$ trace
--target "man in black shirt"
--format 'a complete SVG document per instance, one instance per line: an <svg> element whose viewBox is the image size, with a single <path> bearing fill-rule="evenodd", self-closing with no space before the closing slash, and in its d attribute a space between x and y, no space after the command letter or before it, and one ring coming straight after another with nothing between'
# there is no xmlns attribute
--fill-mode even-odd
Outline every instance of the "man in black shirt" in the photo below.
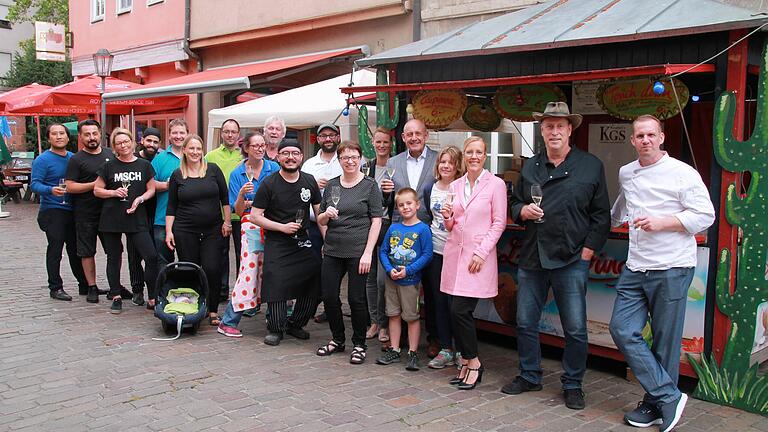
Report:
<svg viewBox="0 0 768 432"><path fill-rule="evenodd" d="M562 361L564 370L561 380L566 407L573 409L585 408L582 380L586 369L587 347L586 288L590 262L595 252L602 249L610 229L610 208L603 164L597 157L569 145L571 133L580 125L583 116L570 113L565 102L550 102L543 113L533 113L534 118L540 122L546 150L526 161L511 201L511 214L514 221L526 227L526 233L520 249L517 301L517 325L520 374L513 382L504 386L502 392L510 394L541 390L542 371L540 363L539 320L551 286L557 304L565 338L565 347ZM531 188L536 184L544 193L534 193Z"/></svg>
<svg viewBox="0 0 768 432"><path fill-rule="evenodd" d="M99 290L96 285L95 266L96 240L99 235L99 220L101 212L102 200L95 197L93 191L98 170L109 160L115 157L110 149L101 147L101 132L100 125L97 121L90 119L78 123L78 138L81 149L68 162L66 174L67 193L71 194L73 202L77 240L77 253L81 260L84 273L89 286L87 292L80 292L81 296L87 294L87 301L91 303L99 303L98 295L107 294L107 290Z"/></svg>
<svg viewBox="0 0 768 432"><path fill-rule="evenodd" d="M309 333L303 329L316 310L319 292L320 261L312 251L307 231L310 204L317 215L321 198L317 183L312 175L299 171L303 156L300 146L293 140L285 140L279 145L277 153L281 169L263 180L256 193L251 214L252 221L266 231L261 297L268 306L267 325L268 333L264 340L265 345L278 345L285 332L299 339L309 339ZM287 300L297 299L291 317L287 317Z"/></svg>
<svg viewBox="0 0 768 432"><path fill-rule="evenodd" d="M129 268L130 281L133 294L132 301L135 305L140 306L145 304L144 295L144 271L141 262L141 258L131 238L128 237L126 246ZM139 158L141 158L151 162L157 153L161 139L160 131L156 128L152 127L147 127L143 132L140 149L134 154ZM154 220L156 199L154 197L143 203L148 217L149 226L152 226Z"/></svg>

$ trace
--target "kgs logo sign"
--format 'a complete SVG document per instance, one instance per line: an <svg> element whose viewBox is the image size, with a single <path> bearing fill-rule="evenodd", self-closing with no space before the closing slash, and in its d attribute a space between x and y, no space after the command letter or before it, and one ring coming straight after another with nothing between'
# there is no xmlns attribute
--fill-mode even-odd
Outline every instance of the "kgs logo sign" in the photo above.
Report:
<svg viewBox="0 0 768 432"><path fill-rule="evenodd" d="M600 141L626 141L628 137L627 136L627 131L623 128L617 128L613 126L601 126L600 129Z"/></svg>
<svg viewBox="0 0 768 432"><path fill-rule="evenodd" d="M631 123L626 123L622 124L589 124L589 142L595 144L618 145L629 144L632 131L632 127Z"/></svg>

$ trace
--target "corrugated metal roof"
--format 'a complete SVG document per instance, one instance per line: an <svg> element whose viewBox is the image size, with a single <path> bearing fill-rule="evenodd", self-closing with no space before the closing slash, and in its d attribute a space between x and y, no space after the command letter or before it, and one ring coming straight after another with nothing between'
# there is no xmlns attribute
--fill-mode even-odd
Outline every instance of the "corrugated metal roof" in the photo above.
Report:
<svg viewBox="0 0 768 432"><path fill-rule="evenodd" d="M537 50L578 45L588 45L720 31L732 29L756 27L768 21L766 14L722 3L714 0L554 0L535 5L522 10L474 23L458 30L398 47L358 61L361 66L476 55L484 55Z"/></svg>

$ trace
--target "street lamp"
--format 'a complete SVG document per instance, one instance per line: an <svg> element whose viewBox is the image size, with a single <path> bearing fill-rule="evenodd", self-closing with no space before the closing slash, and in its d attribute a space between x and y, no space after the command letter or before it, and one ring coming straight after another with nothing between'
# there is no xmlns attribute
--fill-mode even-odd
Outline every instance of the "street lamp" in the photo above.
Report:
<svg viewBox="0 0 768 432"><path fill-rule="evenodd" d="M101 89L100 93L101 97L101 117L102 139L102 145L107 146L106 121L106 102L103 97L105 90L106 77L111 76L112 65L114 57L107 49L101 48L93 55L93 59L95 72L101 79Z"/></svg>

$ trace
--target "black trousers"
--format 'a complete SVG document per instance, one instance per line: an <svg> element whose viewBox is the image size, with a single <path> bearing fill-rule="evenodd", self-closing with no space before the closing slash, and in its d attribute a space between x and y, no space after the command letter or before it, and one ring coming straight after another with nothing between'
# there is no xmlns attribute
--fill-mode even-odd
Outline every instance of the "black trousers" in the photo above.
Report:
<svg viewBox="0 0 768 432"><path fill-rule="evenodd" d="M39 213L37 219L39 227L46 235L47 242L46 255L46 267L49 290L54 291L63 288L63 281L60 274L60 268L64 247L66 247L70 268L78 283L80 289L87 290L88 284L85 277L80 259L77 254L76 244L77 242L73 212L60 209L47 209Z"/></svg>
<svg viewBox="0 0 768 432"><path fill-rule="evenodd" d="M130 281L133 293L143 293L145 276L141 256L130 238L127 239L126 250L128 257L128 261Z"/></svg>
<svg viewBox="0 0 768 432"><path fill-rule="evenodd" d="M316 307L317 299L313 297L304 296L296 299L291 317L287 317L287 302L283 301L267 302L268 310L266 319L268 331L274 333L282 333L289 328L303 328L314 314Z"/></svg>
<svg viewBox="0 0 768 432"><path fill-rule="evenodd" d="M222 248L220 280L220 294L229 293L230 290L229 285L230 265L229 252L229 239L226 237L222 243ZM234 245L235 251L236 267L236 273L239 273L240 266L241 246L241 220L231 220L232 229L232 233L230 236Z"/></svg>
<svg viewBox="0 0 768 432"><path fill-rule="evenodd" d="M470 360L478 357L478 348L476 328L473 313L479 300L478 298L456 296L452 296L451 303L451 317L453 334L457 351L461 353L463 359Z"/></svg>
<svg viewBox="0 0 768 432"><path fill-rule="evenodd" d="M428 303L426 299L427 290L431 292L432 313L436 330L432 335L436 335L440 343L442 349L453 349L453 336L451 324L451 296L440 291L441 278L441 274L443 263L443 256L436 253L422 273L422 282L424 287L425 297L425 307ZM427 318L431 312L427 308Z"/></svg>
<svg viewBox="0 0 768 432"><path fill-rule="evenodd" d="M156 296L156 281L158 272L157 265L157 254L151 234L147 230L133 233L125 233L128 241L132 242L140 257L145 263L144 272L149 298L153 300ZM110 287L110 294L114 296L120 296L122 286L120 281L120 277L122 260L122 233L106 232L102 232L102 239L104 248L107 255L107 277Z"/></svg>
<svg viewBox="0 0 768 432"><path fill-rule="evenodd" d="M221 251L225 240L220 231L221 227L217 226L205 232L192 232L173 230L177 254L180 261L192 262L200 265L205 273L209 288L207 301L209 312L217 313L220 298L221 264Z"/></svg>
<svg viewBox="0 0 768 432"><path fill-rule="evenodd" d="M321 291L327 317L333 340L340 344L345 343L345 329L341 307L340 292L340 286L345 273L348 277L348 300L351 311L351 316L353 332L352 341L355 346L366 347L365 338L368 322L368 317L366 293L366 284L367 274L358 273L359 258L339 258L325 255L321 267Z"/></svg>

